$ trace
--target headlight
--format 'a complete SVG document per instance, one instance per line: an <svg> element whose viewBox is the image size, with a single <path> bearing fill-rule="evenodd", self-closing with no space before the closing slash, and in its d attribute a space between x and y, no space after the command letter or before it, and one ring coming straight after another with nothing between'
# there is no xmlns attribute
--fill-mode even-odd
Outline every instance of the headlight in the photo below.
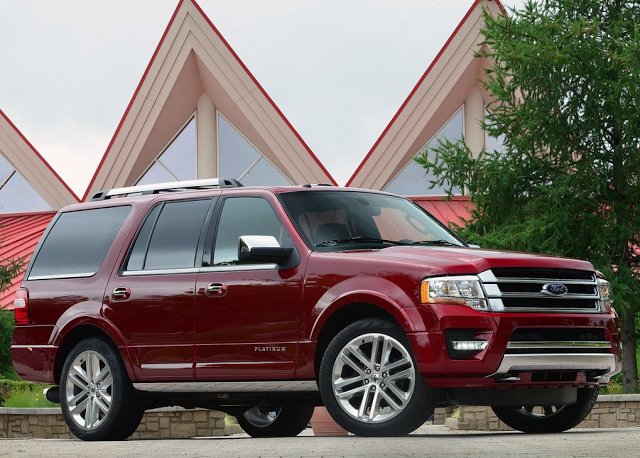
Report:
<svg viewBox="0 0 640 458"><path fill-rule="evenodd" d="M488 303L483 290L480 280L474 276L454 276L450 277L439 277L426 279L421 282L420 293L421 303L443 303L467 305L477 310L488 310Z"/></svg>
<svg viewBox="0 0 640 458"><path fill-rule="evenodd" d="M610 282L602 278L598 278L598 288L600 296L602 303L602 311L607 312L611 310L613 301L613 295Z"/></svg>

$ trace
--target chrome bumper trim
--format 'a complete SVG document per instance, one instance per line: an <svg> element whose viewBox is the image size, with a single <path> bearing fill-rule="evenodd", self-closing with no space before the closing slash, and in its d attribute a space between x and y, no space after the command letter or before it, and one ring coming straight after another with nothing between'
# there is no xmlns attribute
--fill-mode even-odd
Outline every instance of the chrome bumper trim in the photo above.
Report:
<svg viewBox="0 0 640 458"><path fill-rule="evenodd" d="M512 341L507 344L507 349L583 349L608 349L612 348L611 342L607 341Z"/></svg>
<svg viewBox="0 0 640 458"><path fill-rule="evenodd" d="M607 372L600 377L602 381L616 374L616 359L614 355L609 353L588 353L584 354L566 353L559 353L555 354L505 354L498 370L485 378L488 378L513 372L554 371L574 370L578 371L595 370L606 370Z"/></svg>

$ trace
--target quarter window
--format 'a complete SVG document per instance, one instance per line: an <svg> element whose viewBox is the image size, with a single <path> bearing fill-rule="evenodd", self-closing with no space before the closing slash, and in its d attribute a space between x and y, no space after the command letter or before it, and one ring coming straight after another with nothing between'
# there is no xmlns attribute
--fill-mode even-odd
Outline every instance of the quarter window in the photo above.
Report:
<svg viewBox="0 0 640 458"><path fill-rule="evenodd" d="M117 234L131 210L130 206L119 206L63 213L58 217L43 243L34 261L29 274L29 280L45 277L81 277L94 275L100 267Z"/></svg>

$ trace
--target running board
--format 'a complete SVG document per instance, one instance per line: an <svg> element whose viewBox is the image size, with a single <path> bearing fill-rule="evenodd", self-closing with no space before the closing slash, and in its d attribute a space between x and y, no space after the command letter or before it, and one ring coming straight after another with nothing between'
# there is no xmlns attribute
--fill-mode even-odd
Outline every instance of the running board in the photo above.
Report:
<svg viewBox="0 0 640 458"><path fill-rule="evenodd" d="M269 392L318 392L319 390L315 380L310 380L306 381L278 381L224 382L169 382L147 383L133 383L135 389L148 392L181 393L246 393Z"/></svg>

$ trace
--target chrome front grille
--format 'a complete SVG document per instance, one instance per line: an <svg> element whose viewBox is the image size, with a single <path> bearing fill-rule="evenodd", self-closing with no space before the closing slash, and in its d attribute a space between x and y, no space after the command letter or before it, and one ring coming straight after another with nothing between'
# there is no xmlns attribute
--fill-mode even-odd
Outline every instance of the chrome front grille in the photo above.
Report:
<svg viewBox="0 0 640 458"><path fill-rule="evenodd" d="M564 269L514 268L496 268L479 274L489 301L491 311L516 312L544 312L593 313L600 312L601 308L600 294L597 279L594 272ZM545 294L543 290L546 285L559 285L566 287L566 293L557 296Z"/></svg>

